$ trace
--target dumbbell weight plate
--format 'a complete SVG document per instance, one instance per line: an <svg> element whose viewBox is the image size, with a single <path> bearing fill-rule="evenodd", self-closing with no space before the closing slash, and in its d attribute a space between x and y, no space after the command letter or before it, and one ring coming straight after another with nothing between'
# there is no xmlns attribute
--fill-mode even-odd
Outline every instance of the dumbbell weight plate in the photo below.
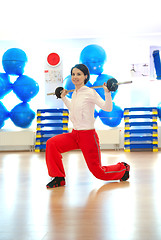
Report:
<svg viewBox="0 0 161 240"><path fill-rule="evenodd" d="M110 78L107 82L107 87L109 91L116 91L118 88L118 81L114 78Z"/></svg>
<svg viewBox="0 0 161 240"><path fill-rule="evenodd" d="M61 94L63 89L65 88L62 87L57 87L55 91L55 94L57 98L61 98Z"/></svg>

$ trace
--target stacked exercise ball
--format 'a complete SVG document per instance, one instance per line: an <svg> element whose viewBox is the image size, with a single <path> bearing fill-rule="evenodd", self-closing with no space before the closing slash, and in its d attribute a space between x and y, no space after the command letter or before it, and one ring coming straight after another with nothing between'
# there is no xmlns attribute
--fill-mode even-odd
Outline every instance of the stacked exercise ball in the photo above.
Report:
<svg viewBox="0 0 161 240"><path fill-rule="evenodd" d="M107 58L105 50L100 46L98 45L92 44L87 46L81 51L80 58L80 62L84 64L89 68L90 74L100 75L103 71L104 62L105 63Z"/></svg>
<svg viewBox="0 0 161 240"><path fill-rule="evenodd" d="M96 75L96 79L94 83L92 85L89 80L86 86L92 87L90 86L96 86L103 85L103 83L108 81L111 78L113 78L113 76L106 74L103 73L104 69L103 68L105 63L107 59L107 56L105 50L100 46L96 44L92 44L87 46L81 51L80 56L79 62L85 64L89 69L91 75ZM111 112L108 112L101 110L98 113L95 109L94 117L96 118L98 117L101 119L102 123L110 127L115 127L119 125L120 124L123 117L123 110L113 102L113 108ZM71 76L69 75L64 79L63 86L66 90L74 89L74 85L71 80ZM103 88L98 88L96 89L95 89L100 96L104 99L105 99L104 92ZM114 91L116 92L111 92L112 99L113 101L116 94L117 94L118 90ZM67 95L70 99L73 93L70 93Z"/></svg>
<svg viewBox="0 0 161 240"><path fill-rule="evenodd" d="M0 128L1 128L5 125L5 121L9 118L11 119L14 124L18 127L23 128L29 128L32 122L35 117L35 113L30 107L28 102L32 100L37 94L39 91L39 86L37 82L33 79L25 75L23 75L24 73L24 69L28 59L26 53L22 50L18 48L12 48L7 50L4 54L2 58L2 65L5 72L6 73L0 73L0 99L2 99L12 91L14 92L17 97L21 102L18 104L9 112L0 100ZM13 82L15 83L11 83L10 78L13 76L17 76L17 79Z"/></svg>

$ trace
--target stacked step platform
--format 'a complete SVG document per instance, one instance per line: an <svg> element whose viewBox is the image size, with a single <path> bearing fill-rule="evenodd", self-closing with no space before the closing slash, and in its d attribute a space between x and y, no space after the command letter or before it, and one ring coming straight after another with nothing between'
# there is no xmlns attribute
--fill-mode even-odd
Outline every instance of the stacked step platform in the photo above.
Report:
<svg viewBox="0 0 161 240"><path fill-rule="evenodd" d="M158 150L158 126L157 121L158 113L157 108L153 107L137 107L135 108L125 108L124 111L124 120L125 124L124 129L124 150L125 152L144 151L150 151L157 152Z"/></svg>
<svg viewBox="0 0 161 240"><path fill-rule="evenodd" d="M38 109L37 112L37 122L36 137L35 148L35 152L45 151L46 149L46 141L50 138L56 135L68 132L69 110L68 112L68 109Z"/></svg>

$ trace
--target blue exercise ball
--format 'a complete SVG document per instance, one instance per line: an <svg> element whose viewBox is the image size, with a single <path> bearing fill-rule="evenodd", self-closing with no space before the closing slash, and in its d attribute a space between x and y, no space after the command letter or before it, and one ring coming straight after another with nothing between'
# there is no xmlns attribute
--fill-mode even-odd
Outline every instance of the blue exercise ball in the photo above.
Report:
<svg viewBox="0 0 161 240"><path fill-rule="evenodd" d="M95 120L99 115L99 113L95 108L94 112L94 116Z"/></svg>
<svg viewBox="0 0 161 240"><path fill-rule="evenodd" d="M31 78L25 75L20 75L22 76L19 76L16 80L13 85L13 91L20 100L24 102L29 102L32 98L36 96L39 91L39 86L37 82Z"/></svg>
<svg viewBox="0 0 161 240"><path fill-rule="evenodd" d="M22 128L26 128L30 127L30 126L32 122L35 117L35 112L31 109L30 108L29 104L27 103L21 103L17 105L11 110L10 114L10 118L14 124L18 127Z"/></svg>
<svg viewBox="0 0 161 240"><path fill-rule="evenodd" d="M96 79L96 80L93 85L94 86L96 86L103 85L105 81L106 84L107 82L110 78L114 78L112 76L105 74L100 74ZM100 96L105 100L104 89L102 88L99 88L95 89ZM118 90L114 91L116 92L111 92L111 94L112 100L113 100Z"/></svg>
<svg viewBox="0 0 161 240"><path fill-rule="evenodd" d="M107 58L105 50L100 46L96 44L92 44L87 46L81 51L80 58L80 63L82 63L86 65L89 68L90 74L99 75L103 72L103 67L105 62Z"/></svg>
<svg viewBox="0 0 161 240"><path fill-rule="evenodd" d="M26 64L27 60L27 56L25 52L22 50L18 48L13 48L9 49L3 54L2 61L3 68L6 73L12 75L22 75L24 72L24 68Z"/></svg>
<svg viewBox="0 0 161 240"><path fill-rule="evenodd" d="M0 104L0 127L1 129L4 125L5 123L5 119L6 121L9 117L9 113L1 101Z"/></svg>
<svg viewBox="0 0 161 240"><path fill-rule="evenodd" d="M8 75L9 74L4 73L0 73L0 99L3 99L5 95L7 95L12 89L12 82L11 84L10 79Z"/></svg>
<svg viewBox="0 0 161 240"><path fill-rule="evenodd" d="M104 124L109 126L110 127L116 127L120 124L123 117L123 109L122 111L121 107L115 105L115 103L113 103L113 108L111 112L107 112L102 110L102 108L99 112L99 116L101 120Z"/></svg>

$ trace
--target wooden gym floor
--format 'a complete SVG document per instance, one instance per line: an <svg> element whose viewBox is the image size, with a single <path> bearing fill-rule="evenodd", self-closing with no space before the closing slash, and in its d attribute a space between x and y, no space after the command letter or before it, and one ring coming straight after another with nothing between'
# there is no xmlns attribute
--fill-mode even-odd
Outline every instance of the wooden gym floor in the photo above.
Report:
<svg viewBox="0 0 161 240"><path fill-rule="evenodd" d="M45 161L45 153L25 152L0 152L0 240L153 240L161 240L161 151L157 152L136 152L126 153L122 150L118 151L108 150L109 151L102 151L102 165L114 164L121 161L125 161L131 165L131 176L128 182L123 182L116 181L110 182L105 182L94 178L87 168L82 155L81 151L74 151L63 154L67 178L66 176L67 186L49 190L46 189L46 184L51 180L48 176Z"/></svg>

